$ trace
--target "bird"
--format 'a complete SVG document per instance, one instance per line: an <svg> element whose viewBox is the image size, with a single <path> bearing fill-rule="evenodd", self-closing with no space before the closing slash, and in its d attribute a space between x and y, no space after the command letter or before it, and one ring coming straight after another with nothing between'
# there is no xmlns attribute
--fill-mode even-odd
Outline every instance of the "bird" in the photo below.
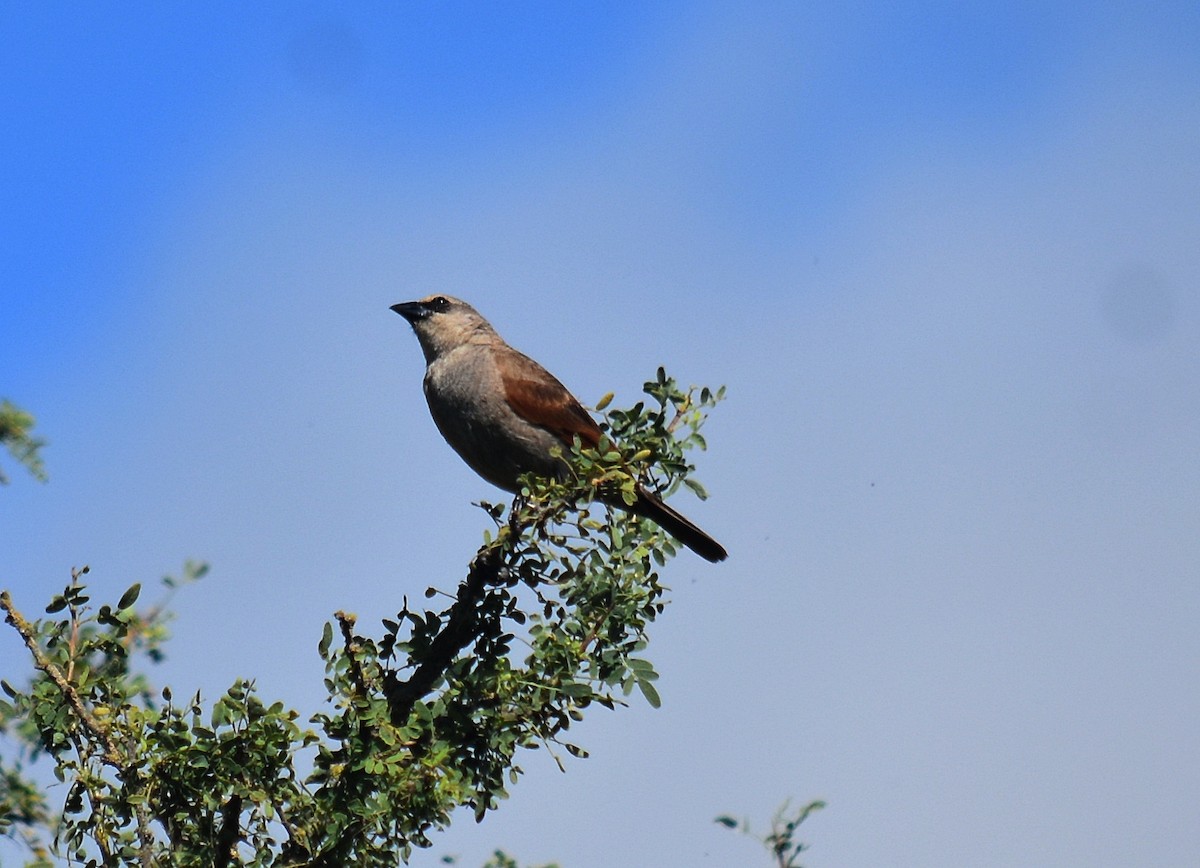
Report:
<svg viewBox="0 0 1200 868"><path fill-rule="evenodd" d="M576 436L583 446L597 448L603 432L591 415L563 384L536 361L508 345L487 320L468 303L448 295L432 295L419 300L394 304L389 308L410 323L426 359L423 389L431 416L444 439L473 470L489 483L511 493L519 492L521 475L530 472L545 478L564 478L571 470L562 456L563 447L570 447ZM631 505L617 494L600 492L601 501L651 520L701 557L713 563L728 558L724 547L639 482Z"/></svg>

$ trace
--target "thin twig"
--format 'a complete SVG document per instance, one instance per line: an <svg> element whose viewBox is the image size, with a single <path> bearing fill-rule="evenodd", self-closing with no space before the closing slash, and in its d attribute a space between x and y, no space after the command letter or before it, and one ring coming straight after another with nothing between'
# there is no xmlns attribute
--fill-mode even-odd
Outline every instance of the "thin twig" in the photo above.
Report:
<svg viewBox="0 0 1200 868"><path fill-rule="evenodd" d="M87 797L90 810L93 819L102 816L103 801L101 796L80 779L79 783ZM81 767L87 766L90 761L92 754L87 748L91 743L82 739L77 732L71 734L70 738L80 759ZM107 842L105 834L94 834L93 838L103 858L103 865L112 864L113 854ZM103 827L103 823L98 823L96 828L99 832Z"/></svg>
<svg viewBox="0 0 1200 868"><path fill-rule="evenodd" d="M689 391L685 396L683 403L676 405L676 412L672 420L666 427L666 431L673 434L677 427L684 417L686 412L690 409L692 402L692 393Z"/></svg>
<svg viewBox="0 0 1200 868"><path fill-rule="evenodd" d="M580 644L579 656L581 661L587 658L587 651L588 647L598 636L600 629L604 626L615 611L617 603L613 602L604 612L584 637Z"/></svg>
<svg viewBox="0 0 1200 868"><path fill-rule="evenodd" d="M134 804L134 812L137 824L139 862L142 868L154 868L153 848L155 838L150 828L151 816L146 802L138 798ZM126 781L131 794L141 793L145 786L147 780L132 767L126 772L122 772L123 779L127 774L131 779ZM137 747L131 735L126 740L126 750L128 756L135 756L137 752Z"/></svg>

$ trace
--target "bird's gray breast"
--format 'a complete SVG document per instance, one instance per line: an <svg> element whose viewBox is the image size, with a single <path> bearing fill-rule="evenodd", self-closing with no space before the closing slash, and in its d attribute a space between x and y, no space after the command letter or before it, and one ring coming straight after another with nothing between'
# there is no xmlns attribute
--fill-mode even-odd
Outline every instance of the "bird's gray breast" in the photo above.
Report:
<svg viewBox="0 0 1200 868"><path fill-rule="evenodd" d="M424 390L432 417L443 436L468 465L489 482L505 490L516 491L518 476L530 471L547 476L561 474L567 468L549 452L560 441L544 429L530 423L515 413L505 399L504 386L490 346L467 344L443 354L428 365L424 381Z"/></svg>

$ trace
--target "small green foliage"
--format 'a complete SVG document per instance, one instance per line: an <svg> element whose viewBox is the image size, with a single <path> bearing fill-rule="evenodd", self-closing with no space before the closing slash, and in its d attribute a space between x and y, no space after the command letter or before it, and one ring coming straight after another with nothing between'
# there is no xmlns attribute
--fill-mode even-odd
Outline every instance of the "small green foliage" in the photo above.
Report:
<svg viewBox="0 0 1200 868"><path fill-rule="evenodd" d="M808 845L796 840L795 835L798 828L812 813L825 807L825 801L814 800L792 812L789 800L780 806L772 820L771 831L761 837L751 831L748 821L740 821L728 815L717 816L715 822L729 829L736 829L760 842L771 854L775 861L777 868L802 868L798 860L801 853L808 849Z"/></svg>
<svg viewBox="0 0 1200 868"><path fill-rule="evenodd" d="M140 654L159 660L169 617L162 603L140 614L132 608L141 589L137 584L125 592L117 606L102 605L94 612L82 581L89 569L72 570L72 580L46 607L48 614L61 614L60 620L28 622L16 611L7 592L0 594L0 606L29 648L38 671L24 690L5 680L3 690L12 701L0 705L0 732L20 746L15 756L0 759L0 833L23 841L33 856L32 865L49 864L48 857L69 855L82 863L94 857L116 864L122 853L140 854L138 830L150 822L144 814L151 787L150 769L156 753L147 727L157 715L147 678L132 668L131 659ZM42 790L25 777L24 766L46 754L53 758L55 777L69 784L58 821L54 821Z"/></svg>
<svg viewBox="0 0 1200 868"><path fill-rule="evenodd" d="M520 868L518 861L501 850L496 850L488 861L484 864L483 868ZM549 863L542 866L530 866L530 868L560 868L556 863Z"/></svg>
<svg viewBox="0 0 1200 868"><path fill-rule="evenodd" d="M44 482L47 478L40 450L45 446L45 441L30 434L36 422L32 415L6 400L0 400L0 444L4 445L12 457L20 464L36 479ZM0 468L0 484L8 484L8 478Z"/></svg>
<svg viewBox="0 0 1200 868"><path fill-rule="evenodd" d="M577 472L565 481L529 478L511 507L481 504L492 526L457 590L426 590L425 600L450 600L444 610L424 609L406 600L375 637L359 631L355 616L339 611L323 630L316 648L325 668L328 706L302 724L299 712L260 699L252 681L239 680L212 703L197 695L177 705L170 690L155 692L131 663L140 654L159 660L167 617L165 603L139 611L140 585L133 585L113 604L93 606L79 570L46 608L48 619L26 622L5 593L2 607L30 650L37 672L25 689L3 681L2 731L26 745L25 760L48 755L66 789L58 819L17 763L0 763L1 833L24 840L35 858L63 857L87 865L190 866L391 866L432 843L431 834L449 824L456 808L468 808L478 821L497 806L522 773L516 755L523 749L546 749L562 768L560 752L583 759L588 751L564 738L592 705L614 709L636 690L654 708L661 704L653 665L644 655L650 626L667 605L659 570L676 551L677 543L649 521L599 505L617 493L630 499L639 483L665 495L690 481L686 450L704 445L697 431L721 392L682 390L661 371L644 387L649 400L626 410L606 410L603 425L607 435L595 450L575 445L567 456ZM207 565L188 562L180 579L164 577L167 594L205 574ZM517 862L498 851L489 865L514 868Z"/></svg>

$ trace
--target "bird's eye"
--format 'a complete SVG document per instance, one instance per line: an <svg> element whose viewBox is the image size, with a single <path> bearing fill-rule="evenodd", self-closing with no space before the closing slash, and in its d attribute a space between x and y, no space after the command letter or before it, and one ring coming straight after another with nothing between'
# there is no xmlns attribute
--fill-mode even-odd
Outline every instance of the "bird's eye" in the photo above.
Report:
<svg viewBox="0 0 1200 868"><path fill-rule="evenodd" d="M442 312L448 309L450 305L449 300L442 296L437 296L429 300L427 306L432 310L438 312Z"/></svg>

